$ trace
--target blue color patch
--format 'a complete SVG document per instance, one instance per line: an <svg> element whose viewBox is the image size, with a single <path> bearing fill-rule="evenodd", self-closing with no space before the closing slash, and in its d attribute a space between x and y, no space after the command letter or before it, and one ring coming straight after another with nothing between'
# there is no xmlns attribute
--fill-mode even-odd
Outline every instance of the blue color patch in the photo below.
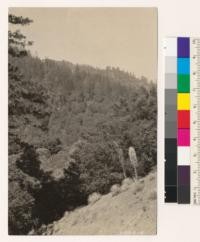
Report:
<svg viewBox="0 0 200 242"><path fill-rule="evenodd" d="M177 64L178 74L190 74L190 58L178 58L177 60Z"/></svg>

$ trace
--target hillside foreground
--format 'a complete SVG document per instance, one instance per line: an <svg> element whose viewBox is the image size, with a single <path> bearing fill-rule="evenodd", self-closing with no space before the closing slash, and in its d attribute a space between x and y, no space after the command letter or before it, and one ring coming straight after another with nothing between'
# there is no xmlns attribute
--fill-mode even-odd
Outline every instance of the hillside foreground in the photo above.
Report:
<svg viewBox="0 0 200 242"><path fill-rule="evenodd" d="M151 235L156 234L157 216L156 182L156 171L149 173L145 178L142 178L135 182L132 182L124 180L119 188L118 192L110 192L109 194L101 196L97 201L92 202L86 206L77 209L71 212L66 212L63 217L63 218L49 225L45 234L62 235L135 235Z"/></svg>

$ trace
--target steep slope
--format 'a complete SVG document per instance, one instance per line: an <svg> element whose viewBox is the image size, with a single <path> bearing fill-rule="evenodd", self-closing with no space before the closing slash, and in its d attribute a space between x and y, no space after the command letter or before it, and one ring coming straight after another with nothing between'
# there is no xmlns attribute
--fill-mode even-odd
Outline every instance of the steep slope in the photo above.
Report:
<svg viewBox="0 0 200 242"><path fill-rule="evenodd" d="M120 190L118 194L110 193L103 196L96 202L80 208L72 212L66 212L62 219L48 226L47 233L45 234L64 235L103 235L126 234L156 234L156 173L152 172L147 176L134 183L121 185Z"/></svg>

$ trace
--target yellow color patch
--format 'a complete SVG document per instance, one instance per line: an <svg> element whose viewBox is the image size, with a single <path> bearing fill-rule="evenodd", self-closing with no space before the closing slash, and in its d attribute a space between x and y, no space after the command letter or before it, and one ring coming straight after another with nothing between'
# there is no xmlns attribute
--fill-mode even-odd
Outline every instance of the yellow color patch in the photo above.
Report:
<svg viewBox="0 0 200 242"><path fill-rule="evenodd" d="M179 110L190 110L190 94L188 93L178 93L177 102L178 111Z"/></svg>

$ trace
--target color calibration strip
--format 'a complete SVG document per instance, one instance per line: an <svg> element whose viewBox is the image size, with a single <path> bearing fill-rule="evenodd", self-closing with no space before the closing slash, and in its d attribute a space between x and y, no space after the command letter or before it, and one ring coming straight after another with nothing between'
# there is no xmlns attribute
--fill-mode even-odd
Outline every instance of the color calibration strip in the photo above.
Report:
<svg viewBox="0 0 200 242"><path fill-rule="evenodd" d="M177 38L177 98L177 140L178 168L177 173L178 177L177 182L177 202L181 204L186 204L190 203L190 38L184 38Z"/></svg>
<svg viewBox="0 0 200 242"><path fill-rule="evenodd" d="M165 157L166 161L165 166L165 201L167 202L190 203L190 39L178 37L179 38L167 38L165 47L166 51L165 60L166 65L165 68L165 138Z"/></svg>
<svg viewBox="0 0 200 242"><path fill-rule="evenodd" d="M165 202L177 202L177 38L167 38L165 44Z"/></svg>
<svg viewBox="0 0 200 242"><path fill-rule="evenodd" d="M185 37L172 37L166 39L165 47L165 202L176 202L180 204L200 204L200 39Z"/></svg>

